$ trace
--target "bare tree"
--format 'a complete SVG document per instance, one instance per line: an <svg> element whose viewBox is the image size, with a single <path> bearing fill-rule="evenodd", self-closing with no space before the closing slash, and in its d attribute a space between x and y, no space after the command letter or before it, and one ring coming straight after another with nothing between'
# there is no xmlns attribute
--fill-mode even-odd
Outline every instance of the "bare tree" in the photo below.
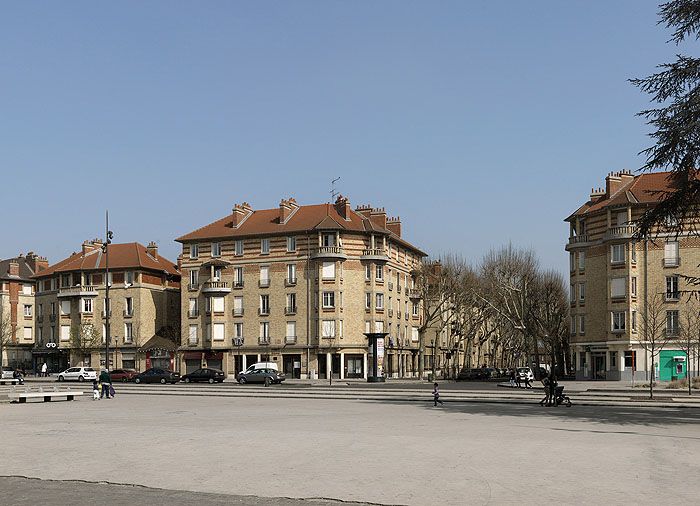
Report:
<svg viewBox="0 0 700 506"><path fill-rule="evenodd" d="M546 349L546 353L551 357L552 365L557 364L559 368L558 373L565 373L568 369L567 357L569 342L569 309L564 280L561 274L557 271L549 270L540 274L534 287L530 307L530 311L537 334L538 341L543 343Z"/></svg>
<svg viewBox="0 0 700 506"><path fill-rule="evenodd" d="M72 349L79 353L83 362L85 357L90 355L90 352L101 344L101 339L98 332L92 323L81 323L76 325L72 326L70 336L71 349Z"/></svg>
<svg viewBox="0 0 700 506"><path fill-rule="evenodd" d="M654 293L647 297L642 307L640 318L639 332L637 335L637 342L641 348L647 352L650 358L651 364L649 387L650 399L653 399L653 388L655 380L655 369L656 359L665 346L678 335L677 330L667 328L666 314L663 299L660 293Z"/></svg>
<svg viewBox="0 0 700 506"><path fill-rule="evenodd" d="M696 298L690 298L684 308L681 319L677 344L686 354L686 377L688 384L688 394L692 396L691 357L695 356L700 348L700 305Z"/></svg>
<svg viewBox="0 0 700 506"><path fill-rule="evenodd" d="M1 295L0 298L0 366L3 366L3 357L6 349L11 342L13 342L13 329L11 324L11 320L6 313L4 304Z"/></svg>

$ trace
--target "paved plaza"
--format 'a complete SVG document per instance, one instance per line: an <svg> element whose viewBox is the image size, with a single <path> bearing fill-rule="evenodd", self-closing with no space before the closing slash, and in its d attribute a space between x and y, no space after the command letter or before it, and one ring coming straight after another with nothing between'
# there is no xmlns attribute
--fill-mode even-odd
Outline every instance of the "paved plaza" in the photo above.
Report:
<svg viewBox="0 0 700 506"><path fill-rule="evenodd" d="M687 478L700 472L700 409L595 406L540 408L536 405L447 402L444 407L433 408L431 403L350 399L215 397L135 394L95 402L87 398L72 402L0 404L0 425L3 431L0 475L59 481L42 481L2 478L0 485L9 504L61 503L61 497L74 497L72 504L98 504L96 487L102 487L105 497L122 497L123 502L159 497L164 505L168 496L211 505L224 503L241 504L296 504L292 499L316 499L332 505L334 500L389 504L585 503L648 503L692 501L700 491L700 486ZM141 487L92 485L98 482ZM77 479L87 483L60 483Z"/></svg>

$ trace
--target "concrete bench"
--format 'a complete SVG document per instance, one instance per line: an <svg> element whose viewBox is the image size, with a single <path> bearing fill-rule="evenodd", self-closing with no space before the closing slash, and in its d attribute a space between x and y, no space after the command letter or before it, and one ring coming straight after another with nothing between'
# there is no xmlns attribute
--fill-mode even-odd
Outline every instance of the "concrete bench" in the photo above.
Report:
<svg viewBox="0 0 700 506"><path fill-rule="evenodd" d="M0 379L0 385L7 385L5 384L15 385L19 384L19 380L14 378L12 379Z"/></svg>
<svg viewBox="0 0 700 506"><path fill-rule="evenodd" d="M44 403L52 401L54 397L59 398L65 397L67 401L72 401L77 396L83 396L83 391L47 391L45 392L13 392L8 394L9 400L13 402L26 403L27 399L43 398Z"/></svg>

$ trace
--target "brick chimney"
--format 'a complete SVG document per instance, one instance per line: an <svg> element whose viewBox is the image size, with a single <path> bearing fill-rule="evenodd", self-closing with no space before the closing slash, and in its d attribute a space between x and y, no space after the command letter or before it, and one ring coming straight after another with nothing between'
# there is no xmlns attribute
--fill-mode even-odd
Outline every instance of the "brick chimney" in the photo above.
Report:
<svg viewBox="0 0 700 506"><path fill-rule="evenodd" d="M8 269L8 274L11 276L19 276L19 264L17 260L18 259L13 259L9 262Z"/></svg>
<svg viewBox="0 0 700 506"><path fill-rule="evenodd" d="M360 214L364 217L368 219L369 219L372 211L372 206L368 205L364 204L366 205L360 205L356 207L355 211Z"/></svg>
<svg viewBox="0 0 700 506"><path fill-rule="evenodd" d="M180 253L177 258L177 270L180 271L182 270L182 254Z"/></svg>
<svg viewBox="0 0 700 506"><path fill-rule="evenodd" d="M386 226L387 229L399 237L401 237L401 222L400 217L391 217L387 219Z"/></svg>
<svg viewBox="0 0 700 506"><path fill-rule="evenodd" d="M242 224L252 213L252 207L246 202L240 204L235 204L232 210L232 227L236 228Z"/></svg>
<svg viewBox="0 0 700 506"><path fill-rule="evenodd" d="M379 227L386 229L387 223L387 217L386 213L385 208L373 208L370 213L370 219L373 224Z"/></svg>
<svg viewBox="0 0 700 506"><path fill-rule="evenodd" d="M102 241L97 239L93 239L92 241L88 240L87 240L82 243L82 251L83 255L84 255L89 252L93 251L97 249L102 246Z"/></svg>
<svg viewBox="0 0 700 506"><path fill-rule="evenodd" d="M153 257L153 258L158 259L158 248L157 244L153 241L150 241L146 248L148 253Z"/></svg>
<svg viewBox="0 0 700 506"><path fill-rule="evenodd" d="M351 206L350 202L348 198L342 195L338 195L334 205L338 214L346 220L349 221L351 220Z"/></svg>
<svg viewBox="0 0 700 506"><path fill-rule="evenodd" d="M592 201L594 201L601 197L605 196L606 194L605 190L601 188L596 189L592 188L591 187L591 192L589 198Z"/></svg>
<svg viewBox="0 0 700 506"><path fill-rule="evenodd" d="M27 253L26 260L27 263L30 268L35 274L47 268L48 268L48 261L46 257L40 257L31 251Z"/></svg>
<svg viewBox="0 0 700 506"><path fill-rule="evenodd" d="M297 204L295 198L291 198L287 199L281 199L279 207L279 220L280 224L285 224L289 218L299 206Z"/></svg>

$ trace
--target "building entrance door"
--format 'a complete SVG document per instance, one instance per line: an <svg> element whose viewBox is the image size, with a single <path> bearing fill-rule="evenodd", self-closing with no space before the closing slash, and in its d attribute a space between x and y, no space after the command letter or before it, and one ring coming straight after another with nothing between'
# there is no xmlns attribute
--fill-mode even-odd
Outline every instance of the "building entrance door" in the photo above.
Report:
<svg viewBox="0 0 700 506"><path fill-rule="evenodd" d="M606 380L606 358L605 353L597 353L592 356L593 367L592 374L592 379L597 380Z"/></svg>
<svg viewBox="0 0 700 506"><path fill-rule="evenodd" d="M297 379L301 378L301 354L283 354L283 371L286 377Z"/></svg>

